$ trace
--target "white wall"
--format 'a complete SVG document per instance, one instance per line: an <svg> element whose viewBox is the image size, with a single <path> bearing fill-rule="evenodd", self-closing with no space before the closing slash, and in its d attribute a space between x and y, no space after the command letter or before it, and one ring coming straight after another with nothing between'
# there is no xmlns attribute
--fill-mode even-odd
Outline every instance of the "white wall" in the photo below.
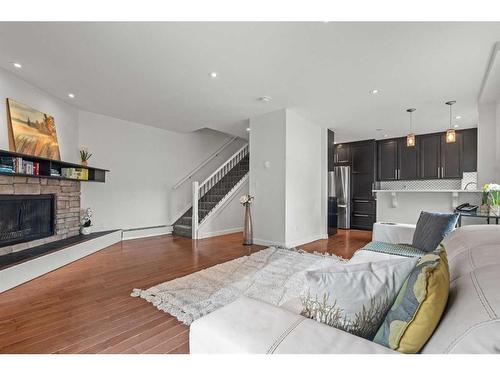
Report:
<svg viewBox="0 0 500 375"><path fill-rule="evenodd" d="M198 234L200 239L210 237L243 231L244 223L245 209L238 200L243 195L248 194L249 190L248 179L234 193L224 205L222 209L218 210L203 223L200 225Z"/></svg>
<svg viewBox="0 0 500 375"><path fill-rule="evenodd" d="M326 193L326 163L323 157L325 152L326 132L314 124L302 118L296 113L288 109L285 109L250 119L250 194L256 197L253 205L254 243L265 245L275 244L290 247L295 246L326 237L325 212L324 204Z"/></svg>
<svg viewBox="0 0 500 375"><path fill-rule="evenodd" d="M80 144L89 148L93 154L90 165L111 169L104 184L96 183L82 184L82 207L91 207L94 211L94 220L95 230L120 228L125 229L172 224L172 215L170 207L175 204L172 198L172 186L227 141L230 137L217 132L205 131L190 133L176 133L80 110L79 119L80 126L79 137Z"/></svg>
<svg viewBox="0 0 500 375"><path fill-rule="evenodd" d="M324 140L322 136L322 129L301 117L293 111L287 109L286 114L286 210L286 246L290 247L310 242L324 237L324 215L322 194L323 192L322 185L325 180L326 170L325 166L322 162L322 144Z"/></svg>
<svg viewBox="0 0 500 375"><path fill-rule="evenodd" d="M250 139L249 143L250 161L250 194L256 198L252 205L254 242L263 245L279 244L284 245L285 241L285 142L286 111L284 109L250 119Z"/></svg>
<svg viewBox="0 0 500 375"><path fill-rule="evenodd" d="M71 105L29 84L23 80L0 68L0 98L2 102L0 106L0 149L9 150L8 135L8 124L5 99L9 98L22 103L53 116L55 120L56 127L62 160L71 162L75 162L79 161L78 146L78 110Z"/></svg>

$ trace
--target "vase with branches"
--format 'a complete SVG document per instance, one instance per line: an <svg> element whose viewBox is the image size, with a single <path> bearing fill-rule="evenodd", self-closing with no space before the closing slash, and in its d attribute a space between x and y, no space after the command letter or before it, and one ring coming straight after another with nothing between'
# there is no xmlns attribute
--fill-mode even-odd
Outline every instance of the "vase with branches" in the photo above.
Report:
<svg viewBox="0 0 500 375"><path fill-rule="evenodd" d="M482 190L482 204L481 208L484 212L488 211L488 214L498 216L500 216L500 184L489 183L484 186Z"/></svg>

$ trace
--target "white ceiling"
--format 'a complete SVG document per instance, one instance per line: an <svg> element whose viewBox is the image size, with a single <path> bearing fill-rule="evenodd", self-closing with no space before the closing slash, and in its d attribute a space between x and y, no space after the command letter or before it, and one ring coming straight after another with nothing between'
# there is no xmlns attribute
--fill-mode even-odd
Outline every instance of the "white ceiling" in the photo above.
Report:
<svg viewBox="0 0 500 375"><path fill-rule="evenodd" d="M500 23L309 23L278 22L274 23L0 23L0 66L20 76L27 81L83 109L153 126L179 131L191 131L205 127L243 135L247 118L285 107L293 108L317 123L335 130L339 141L404 135L408 130L407 107L416 107L414 122L418 133L445 130L448 122L448 112L444 102L451 99L458 100L453 110L463 118L455 122L463 128L477 125L477 97L494 43L500 39ZM272 103L259 102L255 99L264 95L273 97ZM13 60L23 64L23 69L17 70L10 65ZM220 73L218 79L211 79L208 74L213 71ZM67 92L75 92L76 98L72 100L67 97ZM368 94L374 88L381 90L379 95Z"/></svg>

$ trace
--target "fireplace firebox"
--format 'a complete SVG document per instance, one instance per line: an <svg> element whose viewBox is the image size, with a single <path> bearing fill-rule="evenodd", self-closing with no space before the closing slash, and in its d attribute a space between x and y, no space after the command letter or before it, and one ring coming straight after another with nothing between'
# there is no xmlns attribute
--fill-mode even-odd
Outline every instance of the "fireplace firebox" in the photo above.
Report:
<svg viewBox="0 0 500 375"><path fill-rule="evenodd" d="M7 246L51 236L54 234L55 225L55 196L51 195L0 195L0 247Z"/></svg>

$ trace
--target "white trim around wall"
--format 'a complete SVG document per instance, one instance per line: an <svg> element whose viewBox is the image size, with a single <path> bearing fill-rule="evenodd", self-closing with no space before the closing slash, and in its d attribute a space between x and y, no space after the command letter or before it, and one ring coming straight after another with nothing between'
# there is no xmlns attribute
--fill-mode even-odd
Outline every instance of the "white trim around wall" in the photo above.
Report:
<svg viewBox="0 0 500 375"><path fill-rule="evenodd" d="M236 228L231 228L222 230L204 233L203 232L203 237L201 237L198 239L213 237L218 236L235 233L242 232L243 232L244 227L234 227Z"/></svg>
<svg viewBox="0 0 500 375"><path fill-rule="evenodd" d="M319 240L328 238L328 236L327 235L317 234L318 235L311 236L307 238L303 238L303 239L286 244L287 243L271 241L255 238L253 242L257 245L266 246L278 246L287 248L291 248L306 244L312 242Z"/></svg>
<svg viewBox="0 0 500 375"><path fill-rule="evenodd" d="M286 248L290 248L302 245L319 240L328 238L328 236L325 236L321 234L319 234L305 238L286 244Z"/></svg>
<svg viewBox="0 0 500 375"><path fill-rule="evenodd" d="M140 228L135 228L123 230L122 235L122 239L123 241L135 239L165 235L171 234L173 230L173 226L163 225L159 226Z"/></svg>

